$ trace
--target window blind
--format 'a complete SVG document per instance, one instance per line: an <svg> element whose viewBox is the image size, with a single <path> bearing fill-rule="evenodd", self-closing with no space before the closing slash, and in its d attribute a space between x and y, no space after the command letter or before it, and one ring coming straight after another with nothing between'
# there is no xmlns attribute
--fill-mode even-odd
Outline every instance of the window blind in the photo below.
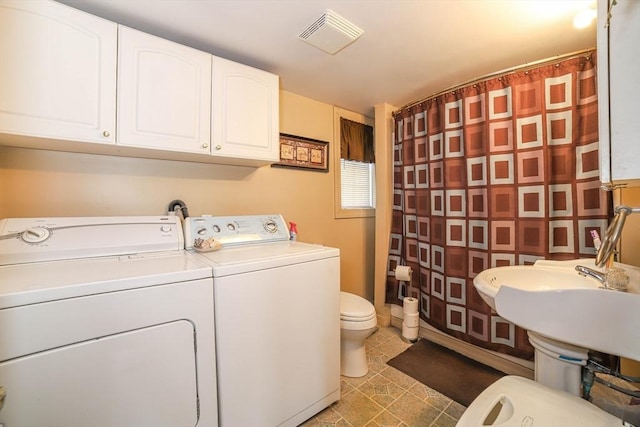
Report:
<svg viewBox="0 0 640 427"><path fill-rule="evenodd" d="M340 163L341 169L341 204L343 209L367 209L375 207L374 193L375 195L374 187L375 165L371 163L341 159Z"/></svg>

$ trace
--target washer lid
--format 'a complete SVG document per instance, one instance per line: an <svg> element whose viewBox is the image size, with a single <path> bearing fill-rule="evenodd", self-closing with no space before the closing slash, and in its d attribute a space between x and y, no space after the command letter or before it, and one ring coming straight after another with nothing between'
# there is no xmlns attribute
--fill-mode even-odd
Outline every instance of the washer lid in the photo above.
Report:
<svg viewBox="0 0 640 427"><path fill-rule="evenodd" d="M213 270L213 277L216 278L262 270L277 268L331 258L339 257L340 251L336 248L327 247L322 245L293 241L283 241L279 242L249 244L242 246L227 247L223 245L221 249L216 251L196 254L203 257L207 263L211 265Z"/></svg>
<svg viewBox="0 0 640 427"><path fill-rule="evenodd" d="M369 301L357 295L345 292L341 292L340 299L340 311L342 320L357 321L365 321L375 317L375 308Z"/></svg>

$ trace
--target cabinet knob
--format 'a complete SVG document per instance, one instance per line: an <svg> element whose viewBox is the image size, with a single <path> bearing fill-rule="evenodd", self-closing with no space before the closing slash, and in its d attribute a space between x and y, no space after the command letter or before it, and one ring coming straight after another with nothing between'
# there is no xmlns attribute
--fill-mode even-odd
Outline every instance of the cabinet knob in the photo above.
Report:
<svg viewBox="0 0 640 427"><path fill-rule="evenodd" d="M218 145L214 148L217 150L221 150L222 148L222 146L220 145Z"/></svg>
<svg viewBox="0 0 640 427"><path fill-rule="evenodd" d="M206 143L203 143L202 146L202 148L206 149L207 148L210 146Z"/></svg>
<svg viewBox="0 0 640 427"><path fill-rule="evenodd" d="M103 135L104 137L108 137L110 136L110 132L106 130L104 132L103 130Z"/></svg>

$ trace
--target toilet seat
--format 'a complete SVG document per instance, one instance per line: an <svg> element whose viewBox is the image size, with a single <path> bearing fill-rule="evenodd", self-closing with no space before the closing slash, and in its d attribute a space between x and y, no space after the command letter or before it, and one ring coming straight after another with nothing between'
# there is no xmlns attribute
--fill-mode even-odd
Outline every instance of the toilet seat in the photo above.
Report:
<svg viewBox="0 0 640 427"><path fill-rule="evenodd" d="M358 316L351 316L341 315L340 318L343 321L355 322L359 322L368 321L376 318L376 316L375 312L367 316L362 317Z"/></svg>

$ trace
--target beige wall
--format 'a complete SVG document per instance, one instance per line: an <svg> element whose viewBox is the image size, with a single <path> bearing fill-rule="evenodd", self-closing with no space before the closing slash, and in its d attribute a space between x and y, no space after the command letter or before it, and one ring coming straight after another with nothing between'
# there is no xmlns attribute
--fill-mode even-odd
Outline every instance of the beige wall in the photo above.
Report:
<svg viewBox="0 0 640 427"><path fill-rule="evenodd" d="M376 173L376 186L375 251L375 305L379 325L390 325L391 318L389 306L385 302L388 258L392 218L393 188L390 184L393 180L393 139L394 121L391 113L398 108L388 104L375 105L375 131Z"/></svg>
<svg viewBox="0 0 640 427"><path fill-rule="evenodd" d="M269 167L255 168L119 157L0 147L0 217L156 215L165 214L169 202L175 198L185 201L192 216L204 214L227 215L281 213L286 219L297 223L300 241L318 243L339 248L341 252L341 288L373 300L373 274L374 218L334 219L333 192L335 166L330 164L329 173ZM334 149L333 138L333 106L287 92L280 92L280 131L330 142L330 150Z"/></svg>
<svg viewBox="0 0 640 427"><path fill-rule="evenodd" d="M640 266L640 213L627 216L620 241L620 261L628 265ZM614 194L614 202L615 206L624 205L635 208L640 207L640 188L637 187L618 190ZM640 376L640 361L635 361L622 358L620 362L621 368L621 372L626 375L635 376Z"/></svg>
<svg viewBox="0 0 640 427"><path fill-rule="evenodd" d="M620 246L620 260L624 263L636 266L640 266L640 214L632 214L627 217L625 223L621 237ZM640 188L636 187L634 188L621 189L619 203L616 202L615 205L625 205L634 208L640 207Z"/></svg>

